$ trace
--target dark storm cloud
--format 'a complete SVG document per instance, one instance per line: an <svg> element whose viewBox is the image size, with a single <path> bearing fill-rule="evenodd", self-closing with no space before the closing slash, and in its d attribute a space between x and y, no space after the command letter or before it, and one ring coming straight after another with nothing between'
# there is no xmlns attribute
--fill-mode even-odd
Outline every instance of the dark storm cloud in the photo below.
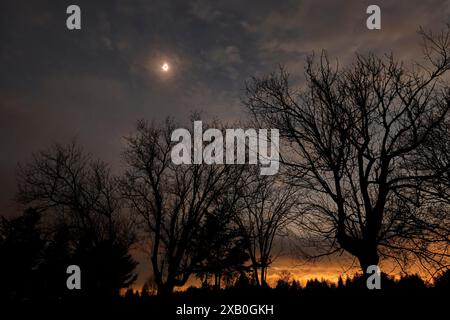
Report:
<svg viewBox="0 0 450 320"><path fill-rule="evenodd" d="M370 31L365 28L365 10L370 1L315 1L311 0L279 1L208 1L204 0L188 1L29 1L7 0L1 2L0 59L0 173L3 181L0 187L0 203L3 213L9 211L9 200L14 194L14 171L17 161L26 159L30 153L47 145L52 141L66 141L74 135L91 151L118 167L122 136L130 132L136 120L143 117L148 119L172 116L182 119L193 109L204 109L208 116L231 120L242 117L242 110L239 104L244 81L253 75L265 74L275 69L278 64L285 64L294 75L302 70L305 56L314 50L327 49L332 57L337 58L345 65L356 51L394 52L405 59L419 58L421 54L416 31L419 25L437 30L449 21L450 1L377 1L382 10L382 31ZM68 31L65 27L66 7L75 2L82 9L82 31ZM162 74L159 68L164 60L172 65L169 74Z"/></svg>

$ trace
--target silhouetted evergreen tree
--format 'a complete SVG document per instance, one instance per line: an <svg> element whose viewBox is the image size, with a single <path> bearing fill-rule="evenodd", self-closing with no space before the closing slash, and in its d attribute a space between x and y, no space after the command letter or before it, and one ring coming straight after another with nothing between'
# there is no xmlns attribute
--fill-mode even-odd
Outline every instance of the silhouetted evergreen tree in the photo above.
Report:
<svg viewBox="0 0 450 320"><path fill-rule="evenodd" d="M397 284L398 288L401 289L406 290L410 290L425 289L426 285L424 281L420 277L420 276L416 274L411 274L413 275L405 275L400 278Z"/></svg>
<svg viewBox="0 0 450 320"><path fill-rule="evenodd" d="M2 298L9 300L20 300L32 297L34 286L36 269L40 262L41 256L41 251L45 243L38 229L38 225L40 221L40 215L35 209L27 209L22 216L8 220L3 216L0 225L0 285Z"/></svg>
<svg viewBox="0 0 450 320"><path fill-rule="evenodd" d="M82 271L82 285L83 289L89 295L101 297L111 297L119 295L120 289L128 287L136 280L137 276L133 272L137 264L128 252L127 248L119 243L115 242L107 241L92 244L87 241L82 241L76 249L73 260L79 264Z"/></svg>
<svg viewBox="0 0 450 320"><path fill-rule="evenodd" d="M69 265L73 264L72 257L73 254L72 241L69 228L66 224L60 224L56 229L48 240L46 246L43 250L42 255L42 262L39 267L38 272L39 279L38 282L38 286L41 297L56 298L63 297L70 293L66 286L67 275L66 270Z"/></svg>
<svg viewBox="0 0 450 320"><path fill-rule="evenodd" d="M344 288L344 283L342 278L341 275L338 279L337 288L340 289Z"/></svg>
<svg viewBox="0 0 450 320"><path fill-rule="evenodd" d="M434 282L435 288L440 289L450 290L450 269L447 269L447 270L443 272L435 279L435 284Z"/></svg>
<svg viewBox="0 0 450 320"><path fill-rule="evenodd" d="M244 240L240 234L238 229L233 225L227 213L221 212L208 215L203 231L203 235L199 238L200 243L198 243L199 248L198 253L200 257L198 266L197 277L203 278L207 284L210 275L213 275L213 282L216 289L220 288L223 279L228 283L241 272L248 269L245 264L249 257L244 248Z"/></svg>
<svg viewBox="0 0 450 320"><path fill-rule="evenodd" d="M305 288L306 290L311 291L325 290L330 289L330 286L328 282L322 279L322 280L315 279L311 279L307 281Z"/></svg>

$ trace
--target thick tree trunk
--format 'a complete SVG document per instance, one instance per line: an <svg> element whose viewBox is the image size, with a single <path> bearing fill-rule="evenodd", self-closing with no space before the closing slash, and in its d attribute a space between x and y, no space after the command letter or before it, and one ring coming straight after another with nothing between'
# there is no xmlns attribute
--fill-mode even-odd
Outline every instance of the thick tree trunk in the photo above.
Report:
<svg viewBox="0 0 450 320"><path fill-rule="evenodd" d="M357 257L359 261L361 269L362 269L363 277L362 279L365 280L360 284L364 288L368 288L367 285L367 281L369 277L373 275L373 271L371 269L371 273L367 273L368 269L369 266L373 265L378 266L379 260L379 256L375 247L371 249L365 250Z"/></svg>
<svg viewBox="0 0 450 320"><path fill-rule="evenodd" d="M157 292L157 296L162 297L164 298L169 296L173 293L174 287L174 285L167 283L166 283L159 286L158 285Z"/></svg>
<svg viewBox="0 0 450 320"><path fill-rule="evenodd" d="M379 257L376 248L371 250L363 253L357 257L358 259L363 273L366 274L367 270L368 267L372 265L378 265L379 261Z"/></svg>
<svg viewBox="0 0 450 320"><path fill-rule="evenodd" d="M378 265L379 261L379 257L377 249L377 245L372 240L369 245L367 242L369 241L366 241L349 237L343 232L338 233L338 241L342 248L357 258L364 276L366 276L367 268L371 265Z"/></svg>

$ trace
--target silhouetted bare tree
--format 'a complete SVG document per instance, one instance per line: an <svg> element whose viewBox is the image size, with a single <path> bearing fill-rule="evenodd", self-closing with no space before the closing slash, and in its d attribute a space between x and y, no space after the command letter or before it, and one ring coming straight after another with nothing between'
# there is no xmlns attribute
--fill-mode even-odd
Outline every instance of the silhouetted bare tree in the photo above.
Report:
<svg viewBox="0 0 450 320"><path fill-rule="evenodd" d="M295 207L297 200L297 196L295 188L291 185L282 183L276 176L261 176L254 169L258 170L258 167L250 168L246 171L247 178L241 191L241 195L235 216L235 220L245 241L244 243L251 260L254 278L257 285L266 286L267 270L273 261L273 249L274 241L277 236L286 235L286 228L293 220L297 213Z"/></svg>
<svg viewBox="0 0 450 320"><path fill-rule="evenodd" d="M116 183L107 164L98 160L93 159L91 155L86 152L73 140L71 143L66 145L54 144L49 149L33 154L31 161L25 164L19 164L18 171L18 187L17 200L22 204L31 205L38 210L45 210L54 212L59 218L63 217L69 220L72 228L78 228L80 234L88 232L92 241L104 240L119 236L125 237L127 232L131 236L131 229L124 225L121 209L120 197L118 196Z"/></svg>
<svg viewBox="0 0 450 320"><path fill-rule="evenodd" d="M155 281L158 287L158 295L170 294L176 286L184 285L198 263L202 258L198 245L205 246L205 243L199 243L198 239L205 225L207 215L212 214L216 205L221 197L227 196L228 190L234 186L238 175L233 166L197 164L189 165L175 165L171 160L171 151L174 144L171 140L171 133L177 127L173 121L167 120L163 126L159 126L142 121L138 122L136 134L126 138L128 146L124 153L124 157L128 167L122 182L122 194L128 201L130 208L139 216L151 246L151 260Z"/></svg>
<svg viewBox="0 0 450 320"><path fill-rule="evenodd" d="M449 122L450 90L444 79L450 67L450 35L448 30L437 35L420 31L424 39L425 64L414 64L410 70L391 56L380 58L373 55L357 56L355 62L346 68L333 67L324 53L318 60L312 55L306 62L306 86L298 91L290 86L288 73L283 69L265 78L255 79L247 86L248 98L245 102L261 126L279 129L282 137L282 161L292 184L305 189L304 208L301 224L330 243L328 253L342 249L357 257L362 269L378 264L380 255L398 259L400 253L426 259L430 262L443 263L442 257L447 257L448 229L436 228L438 220L432 211L427 210L425 191L430 191L428 183L436 183L443 175L448 177L449 162L434 167L422 165L425 146L434 146L444 138L448 141L449 131L442 125ZM446 211L439 211L448 222L448 206ZM448 160L448 148L444 154ZM442 245L436 247L436 240Z"/></svg>
<svg viewBox="0 0 450 320"><path fill-rule="evenodd" d="M137 278L133 273L136 263L127 252L134 240L134 233L131 222L123 214L121 200L117 191L117 184L107 165L99 160L95 160L74 142L66 145L55 144L48 149L35 153L28 163L19 165L18 174L18 189L17 200L24 205L31 206L43 213L43 223L57 234L62 225L69 234L69 253L74 263L79 263L82 268L87 291L97 294L117 295L121 287L126 287Z"/></svg>

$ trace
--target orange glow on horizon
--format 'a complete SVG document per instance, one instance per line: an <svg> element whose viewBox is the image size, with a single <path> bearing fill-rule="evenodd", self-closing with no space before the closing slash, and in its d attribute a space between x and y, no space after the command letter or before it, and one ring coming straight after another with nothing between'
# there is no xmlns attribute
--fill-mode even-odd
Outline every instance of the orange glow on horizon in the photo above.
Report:
<svg viewBox="0 0 450 320"><path fill-rule="evenodd" d="M315 263L311 262L301 262L291 258L286 257L278 259L274 262L271 268L269 268L267 279L269 286L274 287L282 275L286 273L290 274L290 281L295 280L299 282L301 286L305 286L308 280L318 279L327 281L336 285L340 276L345 281L346 278L351 277L360 272L359 265L356 263L352 266L351 262L337 261L320 261ZM386 273L397 279L400 277L401 273L396 266L388 262L380 263L382 272ZM191 276L187 283L181 287L175 288L175 291L183 291L192 286L199 287L201 283L199 279ZM428 276L417 267L412 266L408 271L409 274L418 273L425 281L430 280ZM139 277L137 282L130 287L134 291L141 293L142 286L145 280ZM124 295L127 289L121 289L121 295Z"/></svg>

